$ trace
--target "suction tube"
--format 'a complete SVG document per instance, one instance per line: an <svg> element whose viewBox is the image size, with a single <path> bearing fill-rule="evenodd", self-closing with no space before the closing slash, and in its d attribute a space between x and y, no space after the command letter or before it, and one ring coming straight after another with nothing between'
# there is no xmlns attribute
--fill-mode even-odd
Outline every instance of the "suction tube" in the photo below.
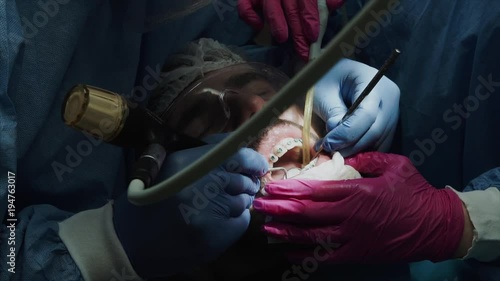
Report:
<svg viewBox="0 0 500 281"><path fill-rule="evenodd" d="M339 33L328 45L320 56L308 64L265 105L262 110L256 113L251 119L236 130L232 134L202 157L181 171L169 178L147 189L135 184L130 185L128 189L128 197L130 202L137 205L146 205L167 199L207 174L236 152L240 148L245 147L248 141L261 130L277 119L280 114L291 106L295 100L305 93L335 65L344 56L341 47L342 43L355 47L354 40L356 34L355 27L365 27L369 22L374 20L370 12L377 12L383 9L387 9L390 0L371 0Z"/></svg>

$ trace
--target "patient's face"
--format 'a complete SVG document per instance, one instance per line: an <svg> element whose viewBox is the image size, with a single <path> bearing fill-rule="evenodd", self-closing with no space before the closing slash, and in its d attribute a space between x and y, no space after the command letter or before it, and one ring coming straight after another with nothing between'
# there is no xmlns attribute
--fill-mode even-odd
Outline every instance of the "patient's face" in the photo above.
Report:
<svg viewBox="0 0 500 281"><path fill-rule="evenodd" d="M251 219L250 224L241 240L232 246L212 264L205 269L213 272L225 280L256 280L282 273L290 267L283 253L289 250L290 245L283 243L276 243L270 244L267 237L262 233L261 228L267 219L260 213L251 210ZM282 119L266 129L255 142L250 145L267 159L270 167L283 167L289 170L302 168L302 149L303 143L299 140L303 139L301 122L302 116L300 110L292 108L282 115ZM329 155L323 154L318 158L317 167L310 170L319 169L331 161ZM311 157L315 154L313 146L320 136L314 129L310 136L310 147ZM267 174L263 180L271 181L282 179L278 174ZM271 159L270 155L279 155L279 159ZM323 176L327 176L331 173L323 173Z"/></svg>
<svg viewBox="0 0 500 281"><path fill-rule="evenodd" d="M183 92L179 96L179 100L175 101L164 118L171 128L177 131L193 137L199 138L212 134L234 131L261 109L289 79L285 75L271 67L263 65L239 64L209 73L204 77L194 82ZM277 166L294 171L302 166L302 141L303 111L298 103L281 114L280 121L265 129L265 135L261 133L259 139L250 146L268 159L270 167ZM313 130L310 135L310 145L307 149L311 155L315 154L313 146L318 139L318 133ZM278 172L266 176L264 180L268 181L279 176ZM313 129L323 126L317 122L320 118L315 118ZM282 149L278 153L276 149ZM319 159L323 161L328 159Z"/></svg>
<svg viewBox="0 0 500 281"><path fill-rule="evenodd" d="M219 96L216 92L212 94L194 95L183 100L166 120L177 130L194 137L202 137L210 134L233 131L246 121L263 107L268 100L278 91L270 82L256 75L244 67L237 67L228 72L224 71L221 76L216 74L217 79L211 79L194 83L199 93L203 93L204 89L225 89L229 88L235 91L224 96L224 105L228 107L231 113L230 119L224 118ZM291 107L283 113L278 121L263 130L259 135L258 139L253 142L249 146L264 156L268 161L269 167L281 167L289 171L299 172L298 177L302 176L299 171L303 168L302 158L303 148L303 110L300 106L296 105ZM265 219L261 214L251 211L251 220L250 225L242 240L226 252L215 264L211 265L211 270L219 268L227 274L229 269L236 274L232 278L245 276L247 269L253 272L274 267L281 256L279 244L269 245L267 237L263 235L260 229ZM321 135L321 129L324 125L319 118L315 117L310 135L310 145L306 148L311 156L315 155L314 145ZM269 173L262 178L263 183L282 179L282 174L276 173ZM330 162L331 156L322 153L314 164L318 168L322 163ZM328 172L322 174L332 175Z"/></svg>
<svg viewBox="0 0 500 281"><path fill-rule="evenodd" d="M314 168L305 171L302 167L302 160L303 136L301 123L302 115L300 111L291 109L281 116L282 120L267 128L253 144L249 145L266 158L270 167L282 167L288 170L302 169L294 178L339 179L354 178L360 176L353 168L345 165L342 157L337 153L332 157L327 154L320 154ZM215 271L218 276L222 276L224 280L257 280L271 276L280 277L282 273L291 268L284 254L296 245L284 243L273 243L262 233L261 228L266 221L266 217L260 213L251 210L251 219L249 227L242 239L228 249L217 261L210 265L208 270ZM315 153L313 146L319 137L317 131L313 130L310 135L310 145L309 149L312 158ZM278 174L268 174L261 180L268 181L281 180L282 176ZM278 159L273 158L278 155Z"/></svg>
<svg viewBox="0 0 500 281"><path fill-rule="evenodd" d="M207 135L234 131L261 109L268 100L272 98L281 87L288 81L288 77L271 67L259 63L257 70L256 65L239 64L208 73L204 77L193 83L184 91L180 95L163 115L162 117L173 130L199 139Z"/></svg>
<svg viewBox="0 0 500 281"><path fill-rule="evenodd" d="M308 147L304 147L308 143L304 141L302 113L289 110L282 115L280 120L265 130L255 142L249 146L261 154L267 159L270 168L282 168L286 171L286 178L299 177L307 170L314 168L330 160L330 156L325 153L320 154L318 158L314 159L307 163L303 163L303 156L304 152L308 152L311 159L315 154L314 145L319 139L318 133L313 129L309 134L309 140ZM262 178L263 184L275 180L285 179L283 170L276 170L269 173Z"/></svg>

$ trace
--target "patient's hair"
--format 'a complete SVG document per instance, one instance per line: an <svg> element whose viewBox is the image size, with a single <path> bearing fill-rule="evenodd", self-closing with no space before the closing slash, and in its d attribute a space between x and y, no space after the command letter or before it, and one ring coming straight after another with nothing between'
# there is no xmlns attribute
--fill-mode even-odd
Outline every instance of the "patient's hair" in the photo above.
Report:
<svg viewBox="0 0 500 281"><path fill-rule="evenodd" d="M253 81L259 80L263 80L271 83L268 78L263 73L253 72L247 72L238 75L234 75L229 78L225 83L224 86L227 88L233 88L237 89L245 87L248 84Z"/></svg>
<svg viewBox="0 0 500 281"><path fill-rule="evenodd" d="M179 51L168 58L162 68L161 76L161 80L158 86L153 92L148 104L149 109L159 115L173 102L177 96L193 82L203 77L209 72L223 68L228 66L246 62L245 58L236 53L233 49L212 39L206 38L202 38L196 41L190 42Z"/></svg>

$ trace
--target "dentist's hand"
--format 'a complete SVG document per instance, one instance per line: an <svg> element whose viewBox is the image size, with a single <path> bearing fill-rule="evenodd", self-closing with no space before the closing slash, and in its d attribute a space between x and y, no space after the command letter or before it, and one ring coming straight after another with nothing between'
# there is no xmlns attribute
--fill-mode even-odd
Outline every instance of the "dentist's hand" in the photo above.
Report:
<svg viewBox="0 0 500 281"><path fill-rule="evenodd" d="M361 151L369 149L383 151L387 151L390 147L397 123L399 112L399 104L400 90L396 84L384 76L351 116L341 124L339 124L350 106L358 97L376 74L378 70L367 65L347 59L342 59L315 85L314 110L326 123L327 135L317 143L316 150L322 142L326 151L339 151L345 157L349 156Z"/></svg>
<svg viewBox="0 0 500 281"><path fill-rule="evenodd" d="M351 159L345 159L347 163L369 178L334 181L304 180L293 179L271 182L264 188L269 195L255 200L254 209L274 218L272 222L266 223L264 230L267 234L279 239L296 243L311 245L313 250L317 244L328 245L322 249L322 260L337 263L378 263L405 262L425 260L440 261L453 258L460 244L464 228L466 210L457 194L449 188L439 190L430 185L419 173L407 158L399 155L371 152L359 154ZM296 253L293 257L302 260L317 253L312 251ZM334 243L341 245L336 249L331 248ZM328 252L325 256L324 249Z"/></svg>
<svg viewBox="0 0 500 281"><path fill-rule="evenodd" d="M250 217L249 208L260 186L259 177L265 174L268 168L267 161L259 154L251 149L243 148L213 171L180 192L175 196L156 204L144 206L136 206L130 203L124 195L114 203L114 222L116 233L136 272L143 278L150 278L168 276L214 260L243 235L249 225ZM167 158L159 175L159 179L165 179L198 159L216 145L208 145L174 153Z"/></svg>
<svg viewBox="0 0 500 281"><path fill-rule="evenodd" d="M273 38L279 43L287 41L289 37L289 28L291 31L295 48L300 57L305 61L308 61L310 45L318 40L320 29L320 21L318 7L318 0L238 0L238 8L240 17L248 24L258 31L262 29L265 21L269 24ZM326 0L327 6L330 12L341 7L346 0ZM260 14L264 16L264 21L261 17Z"/></svg>

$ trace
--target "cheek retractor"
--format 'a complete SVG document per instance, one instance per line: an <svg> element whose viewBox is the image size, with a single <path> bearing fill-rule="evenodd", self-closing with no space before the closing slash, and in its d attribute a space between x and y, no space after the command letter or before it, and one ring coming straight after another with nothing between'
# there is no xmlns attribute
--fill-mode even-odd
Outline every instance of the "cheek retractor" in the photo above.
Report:
<svg viewBox="0 0 500 281"><path fill-rule="evenodd" d="M269 171L267 174L260 178L260 193L263 195L267 195L265 192L265 186L268 182L272 180L271 176L273 172L278 172L283 173L284 177L282 178L285 179L293 178L302 174L302 173L307 171L315 167L319 159L320 158L315 158L307 165L303 168L302 169L298 168L294 168L287 170L285 169L287 168L279 167L270 167Z"/></svg>

